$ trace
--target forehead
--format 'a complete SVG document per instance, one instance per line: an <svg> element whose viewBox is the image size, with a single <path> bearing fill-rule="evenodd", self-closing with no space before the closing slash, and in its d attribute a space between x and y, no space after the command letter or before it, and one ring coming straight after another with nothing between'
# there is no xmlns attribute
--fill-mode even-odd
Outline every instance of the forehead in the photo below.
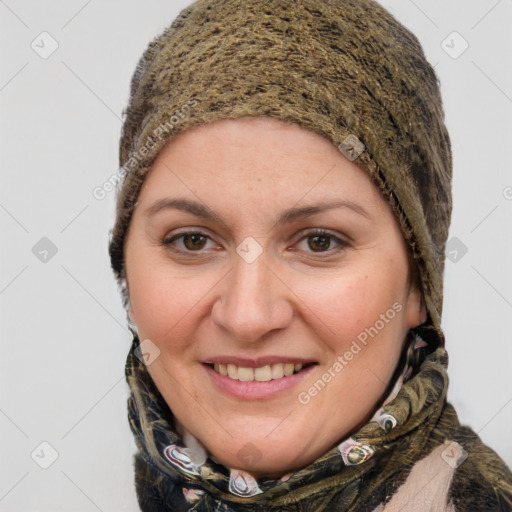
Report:
<svg viewBox="0 0 512 512"><path fill-rule="evenodd" d="M168 143L160 153L144 184L145 193L153 198L167 190L189 188L188 193L206 193L210 196L221 193L223 198L248 192L256 199L260 194L280 199L286 202L297 202L302 199L319 200L329 194L332 200L351 197L375 206L381 201L380 193L366 172L354 162L348 160L331 141L297 125L288 124L274 118L253 118L227 119L193 128L179 135Z"/></svg>

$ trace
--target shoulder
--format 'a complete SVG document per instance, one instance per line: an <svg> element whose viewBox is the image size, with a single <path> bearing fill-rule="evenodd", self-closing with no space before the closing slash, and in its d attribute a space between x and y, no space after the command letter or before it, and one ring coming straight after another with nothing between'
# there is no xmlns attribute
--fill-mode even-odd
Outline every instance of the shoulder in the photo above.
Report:
<svg viewBox="0 0 512 512"><path fill-rule="evenodd" d="M381 504L374 512L393 512L412 509L416 512L425 512L434 510L438 512L512 512L512 474L501 458L470 429L459 425L451 431L449 436L439 439L431 450L413 465L405 480L385 504Z"/></svg>
<svg viewBox="0 0 512 512"><path fill-rule="evenodd" d="M450 497L457 511L500 512L512 512L512 473L505 463L493 449L483 443L477 434L470 427L460 426L451 434L452 441L462 448L461 457L457 462L450 489Z"/></svg>

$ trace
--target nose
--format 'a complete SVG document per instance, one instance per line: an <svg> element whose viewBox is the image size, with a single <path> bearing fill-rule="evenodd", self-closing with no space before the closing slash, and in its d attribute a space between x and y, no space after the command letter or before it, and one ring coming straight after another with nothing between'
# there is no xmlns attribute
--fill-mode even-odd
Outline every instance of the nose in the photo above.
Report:
<svg viewBox="0 0 512 512"><path fill-rule="evenodd" d="M272 331L285 329L290 323L294 314L291 298L293 294L279 277L278 273L267 260L263 252L255 261L249 263L237 255L232 269L221 282L221 295L213 305L211 313L213 323L229 333L230 338L242 342L251 343L259 341Z"/></svg>

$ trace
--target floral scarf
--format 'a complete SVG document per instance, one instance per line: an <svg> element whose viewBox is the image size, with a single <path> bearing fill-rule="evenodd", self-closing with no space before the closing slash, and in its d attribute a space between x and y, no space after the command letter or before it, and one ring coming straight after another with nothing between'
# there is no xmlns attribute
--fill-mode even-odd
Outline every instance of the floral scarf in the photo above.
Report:
<svg viewBox="0 0 512 512"><path fill-rule="evenodd" d="M128 400L128 418L139 451L134 456L136 490L141 511L203 511L208 512L255 511L348 511L389 512L413 510L417 512L468 511L512 511L512 473L494 451L484 445L471 429L461 426L454 409L446 400L448 381L447 371L448 355L443 347L432 352L418 333L411 329L403 358L393 387L369 422L310 464L279 479L255 478L248 472L226 467L207 452L203 445L178 423L151 378L140 354L140 341L136 333L126 363L126 380L132 392ZM248 445L246 457L253 456Z"/></svg>

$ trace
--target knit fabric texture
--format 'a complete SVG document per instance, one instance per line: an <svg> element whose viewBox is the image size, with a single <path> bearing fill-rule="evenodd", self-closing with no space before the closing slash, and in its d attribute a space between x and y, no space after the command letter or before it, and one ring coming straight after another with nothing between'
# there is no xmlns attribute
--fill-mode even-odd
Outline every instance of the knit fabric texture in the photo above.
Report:
<svg viewBox="0 0 512 512"><path fill-rule="evenodd" d="M438 79L417 38L380 5L371 0L199 0L181 12L172 24L150 43L140 60L132 79L129 103L125 111L119 155L123 178L120 184L115 225L111 233L109 249L111 263L127 307L128 301L123 250L128 227L144 180L160 151L174 137L195 126L227 118L267 116L301 126L330 140L346 157L355 162L368 173L395 212L419 275L428 315L419 332L433 350L444 343L441 321L443 294L444 255L452 208L451 188L452 162L450 141L445 124Z"/></svg>

